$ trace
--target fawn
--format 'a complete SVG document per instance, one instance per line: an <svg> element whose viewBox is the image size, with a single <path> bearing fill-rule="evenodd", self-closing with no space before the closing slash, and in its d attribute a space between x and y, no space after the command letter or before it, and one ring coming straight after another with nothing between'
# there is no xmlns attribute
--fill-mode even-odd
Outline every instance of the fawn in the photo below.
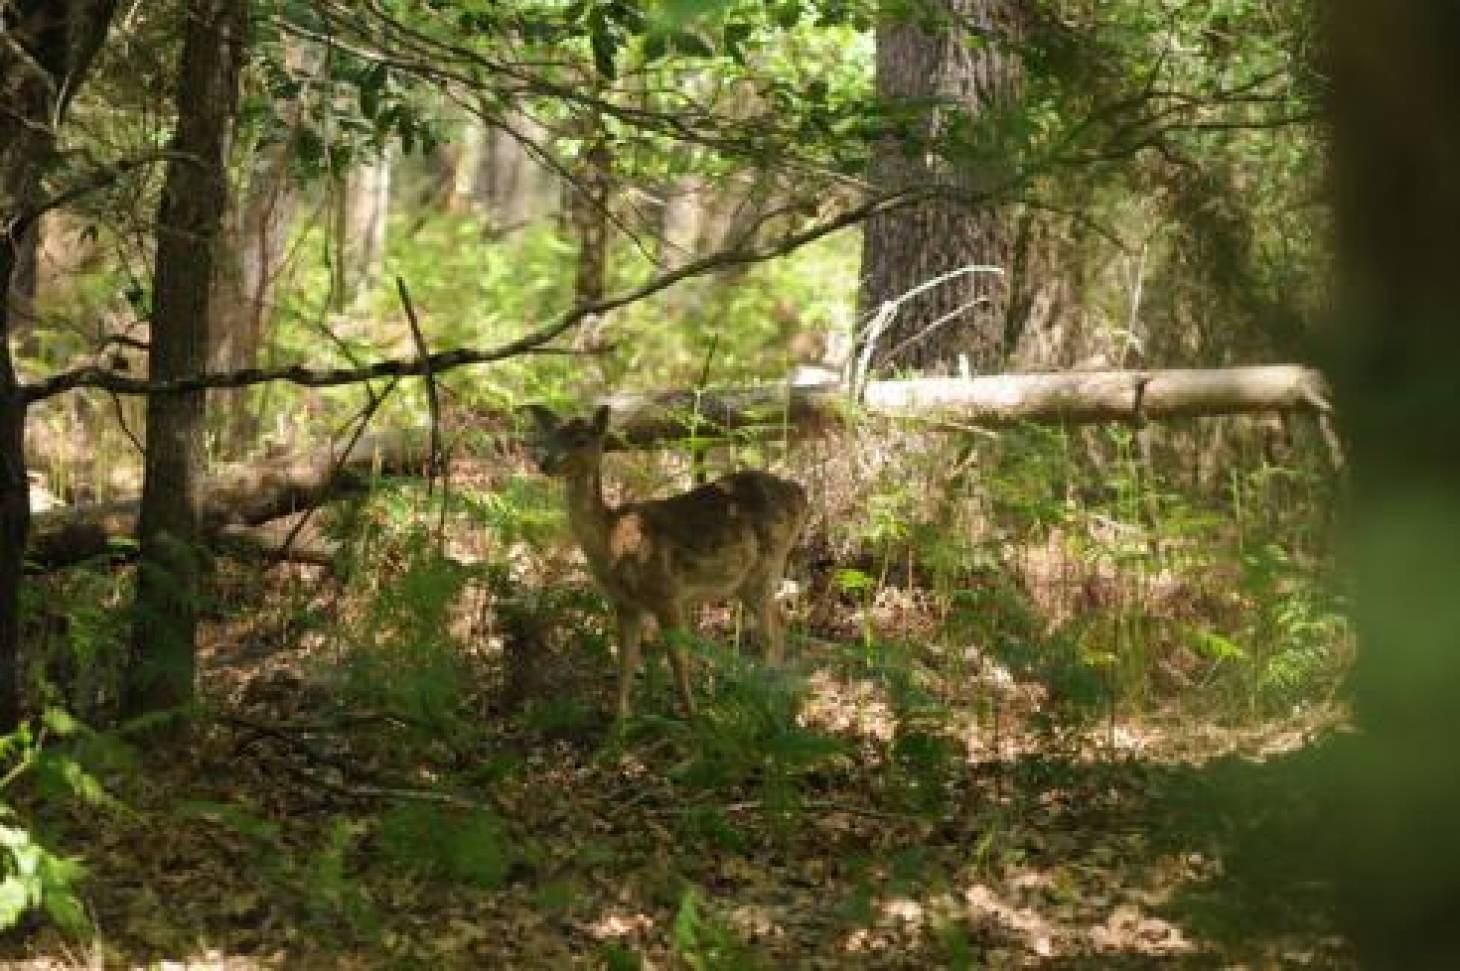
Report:
<svg viewBox="0 0 1460 971"><path fill-rule="evenodd" d="M776 598L790 550L805 524L809 506L802 486L762 471L740 471L671 498L611 506L603 499L601 466L610 409L601 405L590 419L562 420L542 406L528 406L538 432L534 444L542 472L565 479L570 530L584 552L592 574L615 608L619 637L619 671L617 711L620 720L629 714L632 680L638 665L643 622L647 614L657 620L685 711L692 717L695 710L682 636L687 615L698 604L715 599L739 599L756 620L769 664L780 664L784 657L783 619Z"/></svg>

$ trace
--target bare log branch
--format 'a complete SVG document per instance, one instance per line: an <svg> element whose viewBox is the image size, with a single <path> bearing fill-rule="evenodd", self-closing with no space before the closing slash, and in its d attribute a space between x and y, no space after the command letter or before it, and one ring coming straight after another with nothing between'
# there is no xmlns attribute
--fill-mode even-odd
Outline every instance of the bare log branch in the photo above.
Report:
<svg viewBox="0 0 1460 971"><path fill-rule="evenodd" d="M418 473L428 462L427 437L420 429L363 436L343 455L324 454L289 458L231 469L210 478L202 487L202 532L214 537L229 527L260 525L363 489L372 475ZM65 508L34 516L27 558L34 566L45 571L103 554L134 536L139 502L132 500L69 509Z"/></svg>
<svg viewBox="0 0 1460 971"><path fill-rule="evenodd" d="M885 417L944 421L972 426L997 427L1022 423L1079 424L1273 412L1305 411L1325 416L1331 412L1326 383L1318 371L1293 364L1215 369L1061 372L867 382L859 407L864 413ZM798 435L815 435L845 422L853 410L841 384L787 385L699 393L679 391L640 395L622 394L605 399L614 410L615 435L621 448L694 435L705 437L787 421Z"/></svg>
<svg viewBox="0 0 1460 971"><path fill-rule="evenodd" d="M860 404L854 405L842 384L768 385L754 388L613 395L603 401L612 408L613 432L607 444L615 450L643 448L690 437L705 442L735 434L813 438L845 427L857 413L967 427L1003 427L1022 423L1084 424L1295 411L1317 417L1335 468L1343 461L1332 426L1327 384L1316 370L1291 364L1206 370L1092 371L870 382ZM343 454L295 457L229 470L210 479L203 488L203 530L210 537L226 532L247 541L244 530L304 510L362 488L372 473L423 475L432 461L429 428L365 435ZM49 569L86 559L133 535L137 503L125 502L47 512L36 516L29 557L38 567ZM509 428L507 415L479 416ZM254 545L268 546L260 536Z"/></svg>

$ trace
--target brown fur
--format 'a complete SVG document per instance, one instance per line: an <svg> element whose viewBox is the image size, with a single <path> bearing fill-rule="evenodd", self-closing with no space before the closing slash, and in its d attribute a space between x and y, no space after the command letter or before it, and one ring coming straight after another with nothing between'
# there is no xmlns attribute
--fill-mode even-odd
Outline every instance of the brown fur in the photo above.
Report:
<svg viewBox="0 0 1460 971"><path fill-rule="evenodd" d="M608 408L599 408L591 420L575 419L563 422L545 408L530 409L538 428L538 448L542 471L565 478L570 528L583 550L593 576L615 606L620 636L619 716L629 712L632 677L637 667L644 617L653 616L660 625L685 710L693 714L694 705L683 646L675 641L692 607L710 600L739 599L753 616L765 642L766 660L777 665L784 659L783 619L775 598L792 547L804 526L809 506L802 486L765 472L744 470L671 498L611 506L603 500L601 474L603 442L608 422Z"/></svg>

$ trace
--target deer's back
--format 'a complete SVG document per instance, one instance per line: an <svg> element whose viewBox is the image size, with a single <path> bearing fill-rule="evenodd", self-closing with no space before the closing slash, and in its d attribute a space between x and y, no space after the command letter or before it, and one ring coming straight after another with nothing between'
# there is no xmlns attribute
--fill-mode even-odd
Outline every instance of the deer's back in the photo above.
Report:
<svg viewBox="0 0 1460 971"><path fill-rule="evenodd" d="M800 485L764 472L748 471L730 475L685 493L664 499L626 504L615 511L603 562L594 564L599 579L615 596L651 610L668 599L687 603L732 596L748 585L779 571L805 520L809 503Z"/></svg>

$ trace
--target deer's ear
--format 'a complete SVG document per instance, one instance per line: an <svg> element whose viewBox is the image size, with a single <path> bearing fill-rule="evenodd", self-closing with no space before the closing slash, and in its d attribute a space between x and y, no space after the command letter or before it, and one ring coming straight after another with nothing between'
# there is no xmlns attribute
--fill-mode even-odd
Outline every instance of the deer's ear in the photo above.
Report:
<svg viewBox="0 0 1460 971"><path fill-rule="evenodd" d="M554 431L560 423L558 418L551 410L544 406L531 403L524 408L532 420L537 432L545 434Z"/></svg>
<svg viewBox="0 0 1460 971"><path fill-rule="evenodd" d="M606 433L608 428L611 410L608 405L600 405L595 411L592 418L592 427L596 435L601 436Z"/></svg>

